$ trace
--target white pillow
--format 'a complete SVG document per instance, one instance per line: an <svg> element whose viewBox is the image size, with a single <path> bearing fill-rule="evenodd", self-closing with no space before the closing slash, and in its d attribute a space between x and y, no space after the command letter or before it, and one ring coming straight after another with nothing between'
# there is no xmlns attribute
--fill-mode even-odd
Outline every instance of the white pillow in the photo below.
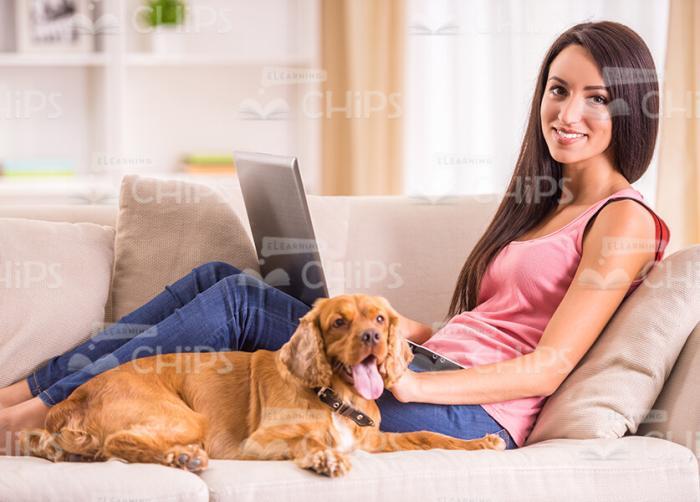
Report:
<svg viewBox="0 0 700 502"><path fill-rule="evenodd" d="M0 218L0 387L4 387L27 376L49 359L70 349L97 333L102 326L104 311L109 289L113 258L114 228L90 223L66 223L14 218Z"/></svg>
<svg viewBox="0 0 700 502"><path fill-rule="evenodd" d="M634 433L646 417L660 393L688 337L700 321L700 278L697 267L700 262L700 244L677 252L656 264L642 283L620 306L598 339L563 383L547 400L525 444L528 445L549 439L559 438L572 439L617 438L629 432Z"/></svg>

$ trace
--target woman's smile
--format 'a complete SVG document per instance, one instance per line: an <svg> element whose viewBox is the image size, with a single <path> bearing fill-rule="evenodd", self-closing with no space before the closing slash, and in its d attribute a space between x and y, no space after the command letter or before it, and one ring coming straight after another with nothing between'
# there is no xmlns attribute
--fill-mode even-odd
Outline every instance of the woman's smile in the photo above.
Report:
<svg viewBox="0 0 700 502"><path fill-rule="evenodd" d="M587 135L582 133L568 132L564 129L558 129L554 126L552 129L552 135L559 145L563 146L567 146L584 141L587 137Z"/></svg>

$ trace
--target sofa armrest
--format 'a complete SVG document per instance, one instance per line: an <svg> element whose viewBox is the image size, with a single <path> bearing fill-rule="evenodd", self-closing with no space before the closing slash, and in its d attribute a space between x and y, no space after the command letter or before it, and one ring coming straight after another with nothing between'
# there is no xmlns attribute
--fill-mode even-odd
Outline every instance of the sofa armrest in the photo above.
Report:
<svg viewBox="0 0 700 502"><path fill-rule="evenodd" d="M636 435L660 437L688 447L700 459L700 401L697 396L700 391L700 324L698 324L688 338L665 384L650 413L639 427Z"/></svg>

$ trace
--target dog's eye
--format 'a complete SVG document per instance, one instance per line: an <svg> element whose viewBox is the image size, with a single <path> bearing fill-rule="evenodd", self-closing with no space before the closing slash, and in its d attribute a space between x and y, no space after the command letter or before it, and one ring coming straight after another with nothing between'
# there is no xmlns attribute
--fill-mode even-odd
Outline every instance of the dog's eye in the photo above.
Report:
<svg viewBox="0 0 700 502"><path fill-rule="evenodd" d="M341 318L336 319L333 323L333 327L340 327L344 325L345 323L345 319L341 317Z"/></svg>
<svg viewBox="0 0 700 502"><path fill-rule="evenodd" d="M376 318L376 321L381 324L382 323L384 322L384 316L380 315L379 314Z"/></svg>

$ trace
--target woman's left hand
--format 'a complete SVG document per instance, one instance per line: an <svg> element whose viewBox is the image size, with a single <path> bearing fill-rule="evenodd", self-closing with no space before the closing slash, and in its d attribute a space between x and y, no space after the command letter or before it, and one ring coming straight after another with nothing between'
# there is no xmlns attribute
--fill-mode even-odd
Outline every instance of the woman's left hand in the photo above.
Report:
<svg viewBox="0 0 700 502"><path fill-rule="evenodd" d="M417 401L419 393L418 390L419 381L417 373L408 368L407 368L399 380L395 382L393 386L388 389L399 402L407 403Z"/></svg>

